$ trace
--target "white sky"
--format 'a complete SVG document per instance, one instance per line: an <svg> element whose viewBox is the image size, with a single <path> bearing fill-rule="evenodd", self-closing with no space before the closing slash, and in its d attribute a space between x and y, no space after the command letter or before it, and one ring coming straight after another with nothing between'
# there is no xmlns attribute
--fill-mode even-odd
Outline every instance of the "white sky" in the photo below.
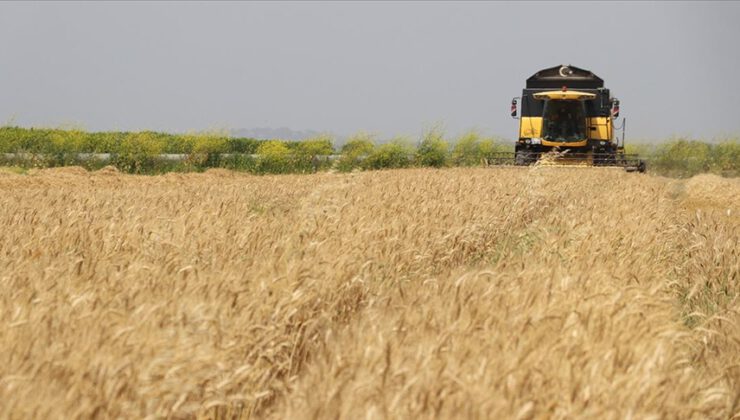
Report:
<svg viewBox="0 0 740 420"><path fill-rule="evenodd" d="M132 2L0 3L0 123L12 122L22 126L80 125L89 130L154 130L177 131L287 126L295 130L311 129L345 135L364 129L385 136L418 134L423 127L441 121L451 135L472 127L513 140L518 124L508 116L510 98L519 95L526 79L539 69L568 63L595 72L622 102L622 115L628 118L628 138L664 138L675 135L706 137L740 134L735 98L740 64L740 3L726 2L590 2L411 2L286 2L268 3Z"/></svg>

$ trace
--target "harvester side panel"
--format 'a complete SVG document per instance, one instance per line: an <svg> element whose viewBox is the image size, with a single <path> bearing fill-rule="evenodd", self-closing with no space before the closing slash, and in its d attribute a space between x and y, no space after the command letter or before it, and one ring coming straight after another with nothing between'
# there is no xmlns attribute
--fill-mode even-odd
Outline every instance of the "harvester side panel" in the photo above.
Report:
<svg viewBox="0 0 740 420"><path fill-rule="evenodd" d="M613 129L611 119L607 117L588 117L587 122L589 133L589 140L595 140L612 141L613 137Z"/></svg>
<svg viewBox="0 0 740 420"><path fill-rule="evenodd" d="M519 138L537 138L541 137L542 120L542 116L530 116L524 117L523 115L520 119L520 131Z"/></svg>

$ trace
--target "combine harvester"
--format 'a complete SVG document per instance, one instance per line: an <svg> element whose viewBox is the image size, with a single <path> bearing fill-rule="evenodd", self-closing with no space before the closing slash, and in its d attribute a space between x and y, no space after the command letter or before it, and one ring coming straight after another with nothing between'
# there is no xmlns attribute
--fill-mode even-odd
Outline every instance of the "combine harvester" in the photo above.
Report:
<svg viewBox="0 0 740 420"><path fill-rule="evenodd" d="M610 95L609 89L604 88L604 81L589 71L571 66L562 65L539 71L527 80L521 97L513 98L511 105L511 116L517 119L517 105L521 100L521 112L519 134L514 153L499 153L488 163L499 164L530 165L535 164L560 166L564 165L614 167L621 167L629 171L645 172L646 164L636 155L627 155L624 150L624 131L626 123L624 119L620 128L622 136L621 143L614 133L614 121L619 117L619 100Z"/></svg>

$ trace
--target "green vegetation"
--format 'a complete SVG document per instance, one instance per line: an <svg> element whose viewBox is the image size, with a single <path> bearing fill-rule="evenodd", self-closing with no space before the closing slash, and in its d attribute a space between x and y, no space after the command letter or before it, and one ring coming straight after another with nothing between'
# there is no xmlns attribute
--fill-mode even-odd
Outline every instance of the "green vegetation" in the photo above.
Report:
<svg viewBox="0 0 740 420"><path fill-rule="evenodd" d="M448 153L449 155L449 145L444 139L444 134L440 127L434 127L425 131L421 142L417 151L417 161L421 166L442 167L449 165Z"/></svg>
<svg viewBox="0 0 740 420"><path fill-rule="evenodd" d="M363 162L364 169L372 169L403 168L411 166L414 154L414 148L410 141L406 138L398 137L387 143L376 146Z"/></svg>
<svg viewBox="0 0 740 420"><path fill-rule="evenodd" d="M471 130L459 137L453 149L451 159L452 163L456 166L475 166L480 165L492 158L495 153L504 152L513 152L513 146L504 144L491 138L482 137L476 130Z"/></svg>
<svg viewBox="0 0 740 420"><path fill-rule="evenodd" d="M361 167L363 162L366 157L373 153L375 146L375 141L373 136L368 133L358 133L347 140L341 150L341 156L337 162L337 169L344 172L348 172Z"/></svg>
<svg viewBox="0 0 740 420"><path fill-rule="evenodd" d="M483 136L475 131L469 131L450 141L438 125L424 131L416 146L413 139L399 137L383 143L367 132L351 136L337 152L332 137L325 135L300 141L262 140L247 138L232 138L223 133L171 134L148 131L140 132L87 132L77 129L43 129L11 127L0 127L0 165L22 168L76 165L95 170L112 163L121 171L130 173L153 174L175 171L200 171L210 168L224 168L261 174L276 173L307 173L331 169L344 172L390 168L420 167L481 166L501 152L513 152L513 146L505 141ZM679 138L656 144L628 144L626 152L639 154L648 163L648 172L675 177L687 177L706 172L727 176L737 176L740 172L740 140L731 138L712 142Z"/></svg>
<svg viewBox="0 0 740 420"><path fill-rule="evenodd" d="M301 141L271 141L246 138L231 138L222 133L171 134L148 131L140 132L96 132L90 133L79 130L22 128L16 127L0 127L0 166L49 167L76 165L91 169L98 169L109 164L115 165L119 170L131 173L154 174L172 171L201 171L208 168L219 167L261 173L307 172L327 168L326 160L316 160L315 156L331 155L334 151L332 138L325 136ZM266 147L267 154L258 159L251 155L258 154L261 147ZM88 154L110 154L105 160ZM274 147L275 142L284 147L284 156L279 156L282 149ZM186 155L186 159L174 158L166 155ZM17 156L9 157L4 154L12 154Z"/></svg>
<svg viewBox="0 0 740 420"><path fill-rule="evenodd" d="M728 177L740 176L740 139L724 139L711 143L698 140L684 139L679 138L656 144L641 144L627 145L626 149L627 153L637 153L648 162L648 170L653 173L674 177L690 177L700 173L712 173Z"/></svg>

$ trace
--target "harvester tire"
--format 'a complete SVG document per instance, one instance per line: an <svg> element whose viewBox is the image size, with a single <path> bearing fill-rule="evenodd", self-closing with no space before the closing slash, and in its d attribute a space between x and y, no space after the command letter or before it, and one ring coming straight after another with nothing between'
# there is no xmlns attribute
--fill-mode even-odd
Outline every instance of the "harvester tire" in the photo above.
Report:
<svg viewBox="0 0 740 420"><path fill-rule="evenodd" d="M536 156L534 153L524 150L517 150L515 153L515 164L518 166L526 166L532 164L536 160Z"/></svg>

